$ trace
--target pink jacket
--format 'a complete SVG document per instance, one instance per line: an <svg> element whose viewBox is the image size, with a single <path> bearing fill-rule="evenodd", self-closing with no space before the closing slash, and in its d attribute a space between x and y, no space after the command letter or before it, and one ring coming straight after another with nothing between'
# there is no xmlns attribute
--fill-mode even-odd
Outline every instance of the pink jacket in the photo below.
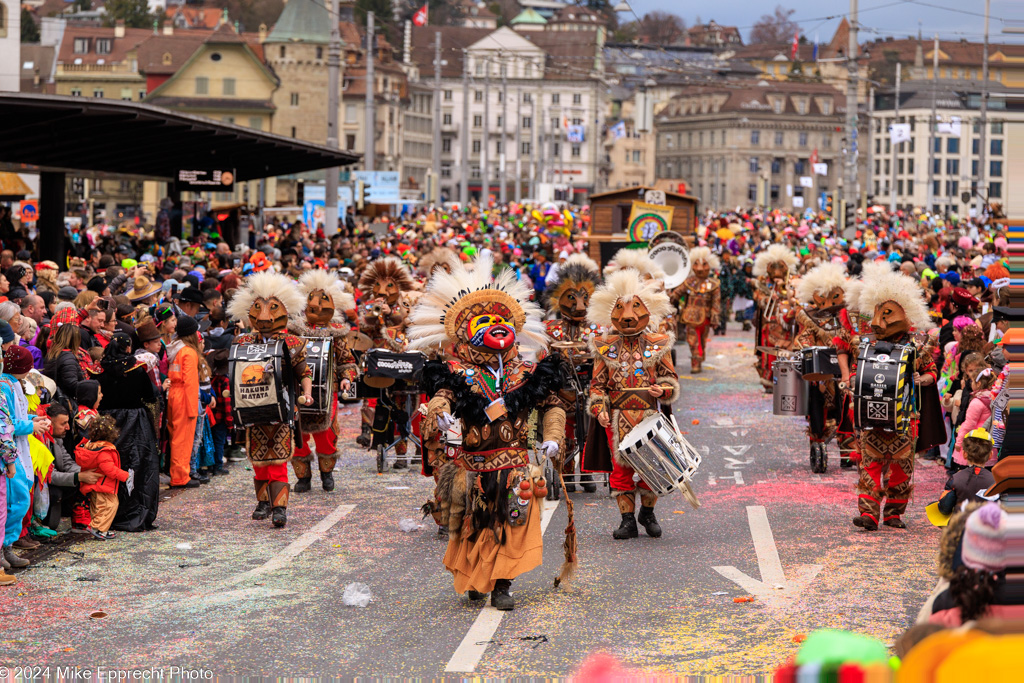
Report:
<svg viewBox="0 0 1024 683"><path fill-rule="evenodd" d="M962 450L964 438L974 429L984 426L991 414L991 406L992 396L990 390L976 391L969 403L964 421L958 429L953 459L957 464L967 467L968 463L964 458ZM997 461L995 448L986 466L994 465Z"/></svg>

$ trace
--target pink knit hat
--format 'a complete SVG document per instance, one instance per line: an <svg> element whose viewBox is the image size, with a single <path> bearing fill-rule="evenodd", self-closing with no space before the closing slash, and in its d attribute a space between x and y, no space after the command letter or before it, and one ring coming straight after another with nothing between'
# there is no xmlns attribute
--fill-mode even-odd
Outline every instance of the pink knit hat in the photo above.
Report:
<svg viewBox="0 0 1024 683"><path fill-rule="evenodd" d="M993 572L997 572L1006 568L1005 549L1005 513L997 502L989 502L972 513L968 519L962 541L962 559L965 565L973 569Z"/></svg>

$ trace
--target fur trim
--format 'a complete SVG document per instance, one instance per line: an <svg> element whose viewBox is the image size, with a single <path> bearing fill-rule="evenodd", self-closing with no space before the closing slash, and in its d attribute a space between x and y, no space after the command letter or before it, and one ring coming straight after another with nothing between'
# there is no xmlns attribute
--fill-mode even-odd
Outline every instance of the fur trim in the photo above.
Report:
<svg viewBox="0 0 1024 683"><path fill-rule="evenodd" d="M304 309L305 301L295 282L284 275L270 271L264 271L248 277L232 298L226 310L230 317L236 321L247 322L250 308L257 298L279 298L289 316Z"/></svg>
<svg viewBox="0 0 1024 683"><path fill-rule="evenodd" d="M387 257L374 260L361 273L358 286L363 292L370 292L375 284L384 279L391 279L395 281L401 292L405 292L413 288L413 280L408 269L402 261L394 257Z"/></svg>
<svg viewBox="0 0 1024 683"><path fill-rule="evenodd" d="M846 290L847 282L845 267L829 262L820 264L809 271L801 278L797 284L795 292L797 298L801 303L808 304L812 302L814 294L827 294L837 287Z"/></svg>
<svg viewBox="0 0 1024 683"><path fill-rule="evenodd" d="M563 266L571 266L576 265L584 267L596 273L600 274L600 266L592 259L583 252L578 252L569 256Z"/></svg>
<svg viewBox="0 0 1024 683"><path fill-rule="evenodd" d="M637 270L641 275L656 279L663 279L665 275L664 271L650 258L648 249L637 249L623 248L618 251L610 262L605 266L604 273L606 277L616 272L627 269Z"/></svg>
<svg viewBox="0 0 1024 683"><path fill-rule="evenodd" d="M925 332L932 328L933 324L921 290L915 279L890 269L886 273L873 268L865 271L865 277L859 290L856 304L859 314L872 317L876 307L887 301L892 301L902 307L911 326L918 331Z"/></svg>
<svg viewBox="0 0 1024 683"><path fill-rule="evenodd" d="M772 263L781 262L785 263L789 271L793 271L798 262L796 255L787 247L781 244L772 244L764 251L758 253L755 259L753 269L753 276L758 277L766 275L768 266Z"/></svg>
<svg viewBox="0 0 1024 683"><path fill-rule="evenodd" d="M700 247L700 246L689 250L689 256L691 264L700 261L705 261L710 267L712 272L719 272L721 267L720 259L707 247Z"/></svg>
<svg viewBox="0 0 1024 683"><path fill-rule="evenodd" d="M643 281L639 272L632 269L616 270L607 277L605 284L598 288L591 298L587 313L588 322L594 323L608 330L613 330L611 313L619 299L631 299L635 296L639 296L651 314L650 326L656 328L661 321L672 313L672 307L668 295L652 283Z"/></svg>

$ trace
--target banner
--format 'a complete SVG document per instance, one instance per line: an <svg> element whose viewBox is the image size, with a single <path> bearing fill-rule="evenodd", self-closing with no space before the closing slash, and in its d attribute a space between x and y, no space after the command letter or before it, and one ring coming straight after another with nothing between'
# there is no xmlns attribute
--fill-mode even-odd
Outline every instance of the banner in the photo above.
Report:
<svg viewBox="0 0 1024 683"><path fill-rule="evenodd" d="M799 185L802 187L813 188L813 178L810 176L801 176L799 179Z"/></svg>
<svg viewBox="0 0 1024 683"><path fill-rule="evenodd" d="M613 140L617 140L626 137L626 126L624 121L620 121L612 126L610 130Z"/></svg>
<svg viewBox="0 0 1024 683"><path fill-rule="evenodd" d="M627 232L631 241L650 241L657 233L671 229L674 208L670 206L658 205L633 200L631 213L629 219Z"/></svg>
<svg viewBox="0 0 1024 683"><path fill-rule="evenodd" d="M814 174L824 176L828 175L828 163L813 163L813 170Z"/></svg>
<svg viewBox="0 0 1024 683"><path fill-rule="evenodd" d="M959 138L961 135L962 126L960 117L952 116L949 122L938 122L936 130L937 134L944 134Z"/></svg>
<svg viewBox="0 0 1024 683"><path fill-rule="evenodd" d="M911 131L909 122L902 124L894 124L889 126L890 139L892 144L897 144L911 140Z"/></svg>
<svg viewBox="0 0 1024 683"><path fill-rule="evenodd" d="M569 125L567 129L567 141L571 143L580 143L584 142L584 125Z"/></svg>

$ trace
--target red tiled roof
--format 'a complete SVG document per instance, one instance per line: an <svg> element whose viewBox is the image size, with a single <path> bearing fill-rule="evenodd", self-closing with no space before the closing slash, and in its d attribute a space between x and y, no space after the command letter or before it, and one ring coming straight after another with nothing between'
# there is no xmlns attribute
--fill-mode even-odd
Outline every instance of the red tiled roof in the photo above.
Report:
<svg viewBox="0 0 1024 683"><path fill-rule="evenodd" d="M68 26L65 30L58 54L58 63L71 64L97 64L101 58L105 64L122 63L126 54L142 41L153 34L152 29L140 29L126 28L124 38L115 38L115 28L111 27L75 26ZM111 39L111 51L106 54L97 54L95 41L100 38ZM74 53L75 38L83 38L88 39L88 51L83 53Z"/></svg>

